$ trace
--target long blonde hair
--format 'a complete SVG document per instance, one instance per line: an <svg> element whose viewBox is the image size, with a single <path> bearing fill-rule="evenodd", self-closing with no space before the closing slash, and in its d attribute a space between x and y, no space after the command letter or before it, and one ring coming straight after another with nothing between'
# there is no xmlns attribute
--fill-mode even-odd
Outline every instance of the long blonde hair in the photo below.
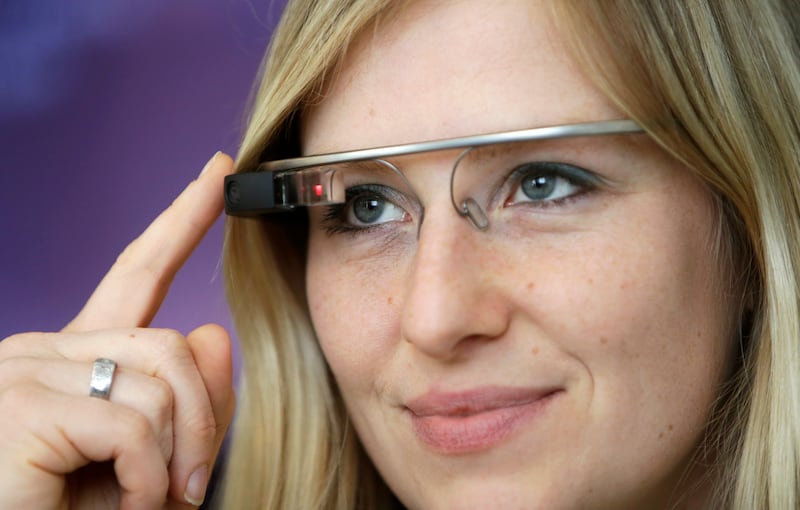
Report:
<svg viewBox="0 0 800 510"><path fill-rule="evenodd" d="M742 291L735 319L741 326L741 354L737 369L721 397L704 444L714 450L716 502L729 508L798 508L800 475L800 272L800 70L798 44L800 21L789 1L595 1L557 4L557 21L574 42L575 54L590 76L625 113L640 123L658 143L698 174L716 194L720 212L718 256ZM243 354L238 408L224 486L223 508L314 509L384 508L392 497L359 446L313 333L305 301L305 221L301 216L230 220L226 224L225 275L230 304ZM298 155L298 119L303 109L317 100L353 38L398 4L389 0L290 0L265 59L260 84L238 158L238 171L252 170L261 159Z"/></svg>
<svg viewBox="0 0 800 510"><path fill-rule="evenodd" d="M223 508L310 509L385 508L389 493L362 454L315 339L306 307L304 286L305 232L304 219L272 218L263 219L230 219L226 226L224 270L229 301L243 355L236 416L223 488ZM273 38L262 68L263 79L254 99L254 106L237 160L238 170L252 170L267 151L271 157L297 152L295 130L298 111L318 97L325 79L342 57L350 40L383 10L388 1L359 0L337 1L299 0L288 5Z"/></svg>
<svg viewBox="0 0 800 510"><path fill-rule="evenodd" d="M715 505L737 509L800 509L800 279L800 38L800 14L793 2L773 0L665 1L631 2L627 0L561 3L561 19L572 34L576 54L596 83L624 112L644 126L658 143L703 178L719 199L721 214L720 263L739 279L742 333L741 362L719 406L707 440L717 451Z"/></svg>

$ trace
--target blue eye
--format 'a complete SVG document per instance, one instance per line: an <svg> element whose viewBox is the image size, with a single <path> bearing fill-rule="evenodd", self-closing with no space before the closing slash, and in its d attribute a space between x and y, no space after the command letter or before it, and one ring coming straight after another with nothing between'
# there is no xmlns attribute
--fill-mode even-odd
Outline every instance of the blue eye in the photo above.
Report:
<svg viewBox="0 0 800 510"><path fill-rule="evenodd" d="M402 221L406 214L404 210L384 197L374 193L362 193L352 198L349 198L345 206L345 218L348 223L355 226L363 226L380 224L395 221Z"/></svg>
<svg viewBox="0 0 800 510"><path fill-rule="evenodd" d="M329 234L346 233L356 234L394 222L402 222L409 219L409 213L397 203L403 203L403 195L393 188L378 184L362 184L345 189L345 202L327 206L324 216L323 225Z"/></svg>
<svg viewBox="0 0 800 510"><path fill-rule="evenodd" d="M510 196L504 205L510 205L529 202L545 204L554 202L571 197L594 187L594 180L589 172L574 166L560 163L544 162L533 162L521 165L515 168L511 175L512 186Z"/></svg>

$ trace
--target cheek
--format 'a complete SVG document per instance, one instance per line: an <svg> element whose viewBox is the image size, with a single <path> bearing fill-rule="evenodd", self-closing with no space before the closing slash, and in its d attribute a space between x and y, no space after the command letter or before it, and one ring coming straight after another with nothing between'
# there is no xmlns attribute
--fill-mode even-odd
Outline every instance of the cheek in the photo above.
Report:
<svg viewBox="0 0 800 510"><path fill-rule="evenodd" d="M373 264L367 265L352 260L345 263L330 255L331 250L318 244L324 241L321 234L312 234L309 240L307 276L307 294L311 317L321 348L343 394L348 401L354 393L368 394L376 384L376 380L381 372L380 367L386 363L390 355L391 339L398 338L397 303L398 299L394 294L396 286L392 279L395 273Z"/></svg>
<svg viewBox="0 0 800 510"><path fill-rule="evenodd" d="M718 377L718 367L726 357L722 354L727 343L727 314L708 277L713 265L702 263L704 247L684 250L674 244L659 246L654 238L644 254L638 246L614 246L620 254L619 259L612 256L583 265L585 270L577 273L571 291L565 291L563 282L552 292L549 306L574 312L571 319L561 314L562 320L551 321L555 337L562 339L561 347L587 363L597 384L610 381L628 384L624 391L643 390L651 397L665 397L669 395L653 395L660 386L662 393L687 381L708 382ZM558 311L552 309L553 318Z"/></svg>
<svg viewBox="0 0 800 510"><path fill-rule="evenodd" d="M639 452L674 450L668 455L683 455L696 444L725 375L727 352L731 349L729 311L718 285L721 270L711 258L711 211L704 194L688 192L688 200L680 201L668 194L663 201L648 200L641 208L631 201L625 216L572 240L574 244L554 245L551 252L540 259L552 261L535 282L534 291L527 296L527 314L542 332L541 338L554 339L549 348L572 361L577 383L575 393L585 407L593 433L608 440L595 442L610 455L629 456L632 467L645 458Z"/></svg>
<svg viewBox="0 0 800 510"><path fill-rule="evenodd" d="M489 250L498 257L482 266L493 268L485 284L501 289L503 305L511 308L508 336L488 346L478 364L500 359L508 376L519 375L521 381L529 381L543 362L563 370L573 383L563 419L548 437L544 466L519 466L520 473L539 473L545 479L558 472L560 480L611 478L620 489L647 479L663 480L685 463L687 454L695 449L725 371L729 339L728 311L717 283L720 269L710 257L711 214L706 195L694 185L668 193L620 198L619 206L580 233L541 235ZM307 274L309 308L321 346L368 451L377 456L394 446L394 454L405 451L402 441L384 431L393 431L379 397L393 376L395 385L417 374L403 350L399 328L409 268L395 258L374 262L342 261L332 255L331 240L323 234L310 235ZM382 442L372 431L381 430Z"/></svg>

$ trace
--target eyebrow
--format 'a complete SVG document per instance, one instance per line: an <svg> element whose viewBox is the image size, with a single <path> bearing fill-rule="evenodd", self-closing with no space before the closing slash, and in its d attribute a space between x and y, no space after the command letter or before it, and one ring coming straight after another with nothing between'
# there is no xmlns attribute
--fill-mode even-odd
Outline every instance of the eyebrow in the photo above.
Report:
<svg viewBox="0 0 800 510"><path fill-rule="evenodd" d="M307 156L265 162L259 165L258 171L278 172L336 163L381 159L410 154L489 145L510 142L544 140L580 136L586 136L643 132L642 128L633 120L606 120L573 124L569 124L484 134L412 143Z"/></svg>

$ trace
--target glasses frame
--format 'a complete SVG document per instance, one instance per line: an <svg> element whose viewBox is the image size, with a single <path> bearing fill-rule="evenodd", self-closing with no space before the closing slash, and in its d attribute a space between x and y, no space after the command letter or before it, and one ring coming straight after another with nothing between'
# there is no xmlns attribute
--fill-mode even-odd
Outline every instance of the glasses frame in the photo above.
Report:
<svg viewBox="0 0 800 510"><path fill-rule="evenodd" d="M331 164L372 160L381 161L387 158L437 151L464 149L455 164L469 151L477 147L501 143L520 142L587 136L641 133L645 132L636 122L626 119L618 119L567 124L500 132L388 146L290 158L260 163L255 171L238 173L226 176L224 188L226 214L233 216L251 216L290 211L298 207L307 207L307 204L294 204L286 203L281 177L293 171ZM488 228L488 222L477 204L468 203L469 199L462 204L456 204L453 194L453 176L451 175L451 197L455 209L460 215L468 218L475 227L481 230Z"/></svg>

